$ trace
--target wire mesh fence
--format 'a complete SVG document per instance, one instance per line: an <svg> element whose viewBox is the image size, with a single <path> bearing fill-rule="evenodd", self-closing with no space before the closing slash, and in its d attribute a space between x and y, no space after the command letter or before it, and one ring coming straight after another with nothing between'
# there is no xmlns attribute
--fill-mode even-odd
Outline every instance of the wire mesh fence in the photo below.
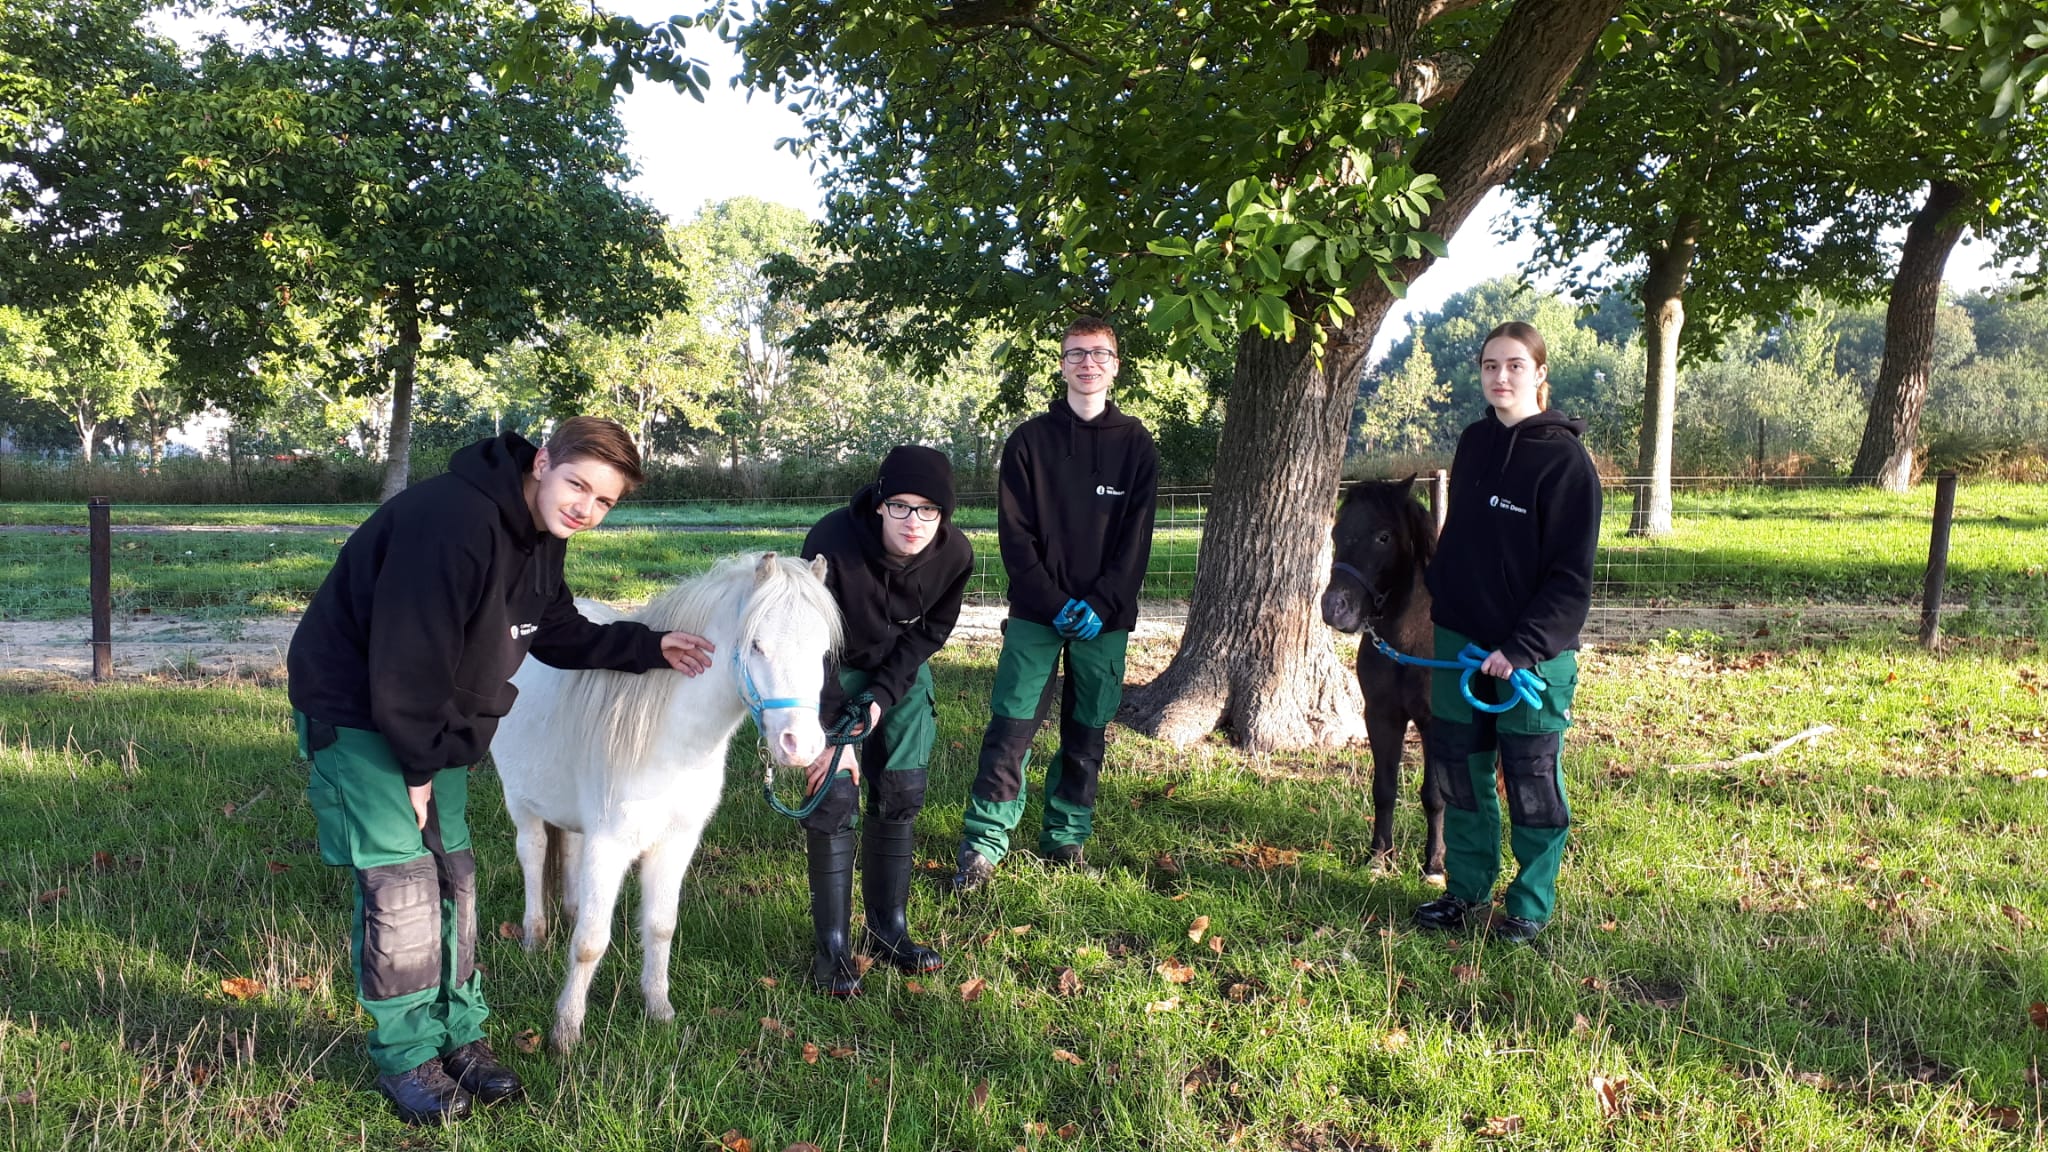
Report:
<svg viewBox="0 0 2048 1152"><path fill-rule="evenodd" d="M1597 636L1659 636L1669 631L1839 631L1918 619L1934 505L1932 485L1900 497L1845 483L1761 483L1747 478L1695 477L1674 484L1673 532L1655 538L1629 535L1633 485L1621 480L1607 490L1590 631ZM108 558L114 648L121 668L217 667L221 661L274 662L349 532L374 510L368 505L114 506ZM735 551L799 549L809 526L839 502L785 498L739 504L630 502L569 549L569 581L579 594L627 606ZM2037 636L2048 630L2048 488L1965 483L1956 498L1943 627L1950 632ZM0 505L0 667L84 668L90 658L88 518L85 506ZM1148 624L1171 626L1186 617L1211 501L1206 488L1161 491L1141 614ZM991 492L964 495L954 521L973 544L977 563L967 595L982 614L999 613L1006 586Z"/></svg>

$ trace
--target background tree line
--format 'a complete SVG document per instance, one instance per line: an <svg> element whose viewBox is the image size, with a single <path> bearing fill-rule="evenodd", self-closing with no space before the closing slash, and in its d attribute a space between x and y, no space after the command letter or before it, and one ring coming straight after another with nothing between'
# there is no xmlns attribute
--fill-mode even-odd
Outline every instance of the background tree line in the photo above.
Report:
<svg viewBox="0 0 2048 1152"><path fill-rule="evenodd" d="M1611 291L1587 306L1510 277L1475 286L1419 317L1362 382L1351 444L1353 467L1384 471L1414 463L1447 462L1462 428L1484 412L1474 360L1483 334L1507 319L1529 319L1549 341L1552 405L1588 421L1587 443L1609 476L1632 476L1643 416L1642 385L1647 355L1641 318L1624 295ZM1881 304L1838 305L1810 292L1776 320L1742 316L1679 378L1674 423L1676 467L1687 475L1847 477L1854 462L1885 356L1885 313ZM1985 291L1943 298L1936 313L1930 394L1920 432L1925 467L1998 473L2010 479L2048 480L2048 377L2034 367L2048 352L2048 299Z"/></svg>

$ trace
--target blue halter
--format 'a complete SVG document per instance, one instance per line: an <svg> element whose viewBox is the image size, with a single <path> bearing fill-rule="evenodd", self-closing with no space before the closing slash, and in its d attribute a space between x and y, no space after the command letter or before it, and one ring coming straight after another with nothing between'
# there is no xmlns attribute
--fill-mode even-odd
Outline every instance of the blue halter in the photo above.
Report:
<svg viewBox="0 0 2048 1152"><path fill-rule="evenodd" d="M732 661L741 699L748 709L758 730L764 728L764 713L771 710L805 708L816 710L818 706L817 701L791 697L775 698L763 698L755 685L748 668L740 654L739 647L735 645Z"/></svg>
<svg viewBox="0 0 2048 1152"><path fill-rule="evenodd" d="M827 782L795 809L783 803L774 791L775 767L773 760L763 756L763 795L773 809L784 816L800 820L812 815L824 801L837 779L850 777L851 773L839 767L847 746L858 744L868 736L867 709L873 698L871 694L861 693L849 701L841 716L827 735L827 743L835 749ZM792 697L762 698L736 645L732 660L740 696L753 718L757 730L765 731L764 714L770 710L807 708L818 710L818 701Z"/></svg>

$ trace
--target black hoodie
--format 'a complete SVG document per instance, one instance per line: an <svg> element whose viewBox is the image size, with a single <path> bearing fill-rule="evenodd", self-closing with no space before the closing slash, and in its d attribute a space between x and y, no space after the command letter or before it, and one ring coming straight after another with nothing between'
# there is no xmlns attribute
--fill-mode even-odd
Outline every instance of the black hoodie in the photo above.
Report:
<svg viewBox="0 0 2048 1152"><path fill-rule="evenodd" d="M885 712L899 702L914 680L918 669L945 644L958 618L966 586L975 566L971 543L943 516L933 540L915 556L896 559L884 550L879 504L886 494L871 484L857 492L847 506L833 510L816 523L805 539L801 554L807 559L822 555L828 560L827 584L843 614L845 633L840 662L870 675L868 689ZM826 678L820 713L829 725L846 698L835 676Z"/></svg>
<svg viewBox="0 0 2048 1152"><path fill-rule="evenodd" d="M465 447L452 456L448 473L413 485L381 506L350 536L295 632L288 653L289 698L299 712L338 726L373 730L385 736L410 785L426 784L437 770L478 762L518 692L509 681L528 652L551 666L640 672L666 666L658 633L636 622L597 625L579 615L562 574L566 542L537 528L522 489L537 449L514 432Z"/></svg>
<svg viewBox="0 0 2048 1152"><path fill-rule="evenodd" d="M1599 475L1581 441L1586 423L1549 410L1507 427L1490 411L1463 431L1453 462L1447 520L1425 579L1433 599L1432 620L1501 653L1517 668L1527 668L1576 647L1589 609L1602 503Z"/></svg>
<svg viewBox="0 0 2048 1152"><path fill-rule="evenodd" d="M1135 626L1139 594L1149 559L1156 499L1157 451L1142 422L1121 413L1112 401L1095 420L1081 421L1062 397L1053 401L1048 412L1023 423L1005 442L999 473L999 542L1009 581L1011 615L1050 627L1069 599L1083 599L1095 609L1107 631L1128 630Z"/></svg>

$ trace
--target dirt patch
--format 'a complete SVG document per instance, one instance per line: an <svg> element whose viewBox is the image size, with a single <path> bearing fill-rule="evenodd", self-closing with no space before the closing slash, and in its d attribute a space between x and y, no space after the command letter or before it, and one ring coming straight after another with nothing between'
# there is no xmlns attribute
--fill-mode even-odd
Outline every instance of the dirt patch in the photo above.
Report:
<svg viewBox="0 0 2048 1152"><path fill-rule="evenodd" d="M225 619L155 614L117 616L113 623L115 669L121 676L263 674L280 671L297 618L278 616ZM1844 635L1880 627L1917 628L1917 608L1831 605L1798 607L1664 608L1595 608L1583 635L1588 644L1624 645L1662 638L1670 633L1714 632L1733 640ZM0 626L0 671L41 671L88 677L91 667L89 620L79 617L48 621L10 621ZM1180 643L1187 609L1185 601L1157 601L1143 605L1127 658L1130 683L1146 683L1166 668ZM956 641L972 645L998 645L1008 607L994 602L965 604L953 636ZM1349 661L1356 641L1340 640L1343 656Z"/></svg>

